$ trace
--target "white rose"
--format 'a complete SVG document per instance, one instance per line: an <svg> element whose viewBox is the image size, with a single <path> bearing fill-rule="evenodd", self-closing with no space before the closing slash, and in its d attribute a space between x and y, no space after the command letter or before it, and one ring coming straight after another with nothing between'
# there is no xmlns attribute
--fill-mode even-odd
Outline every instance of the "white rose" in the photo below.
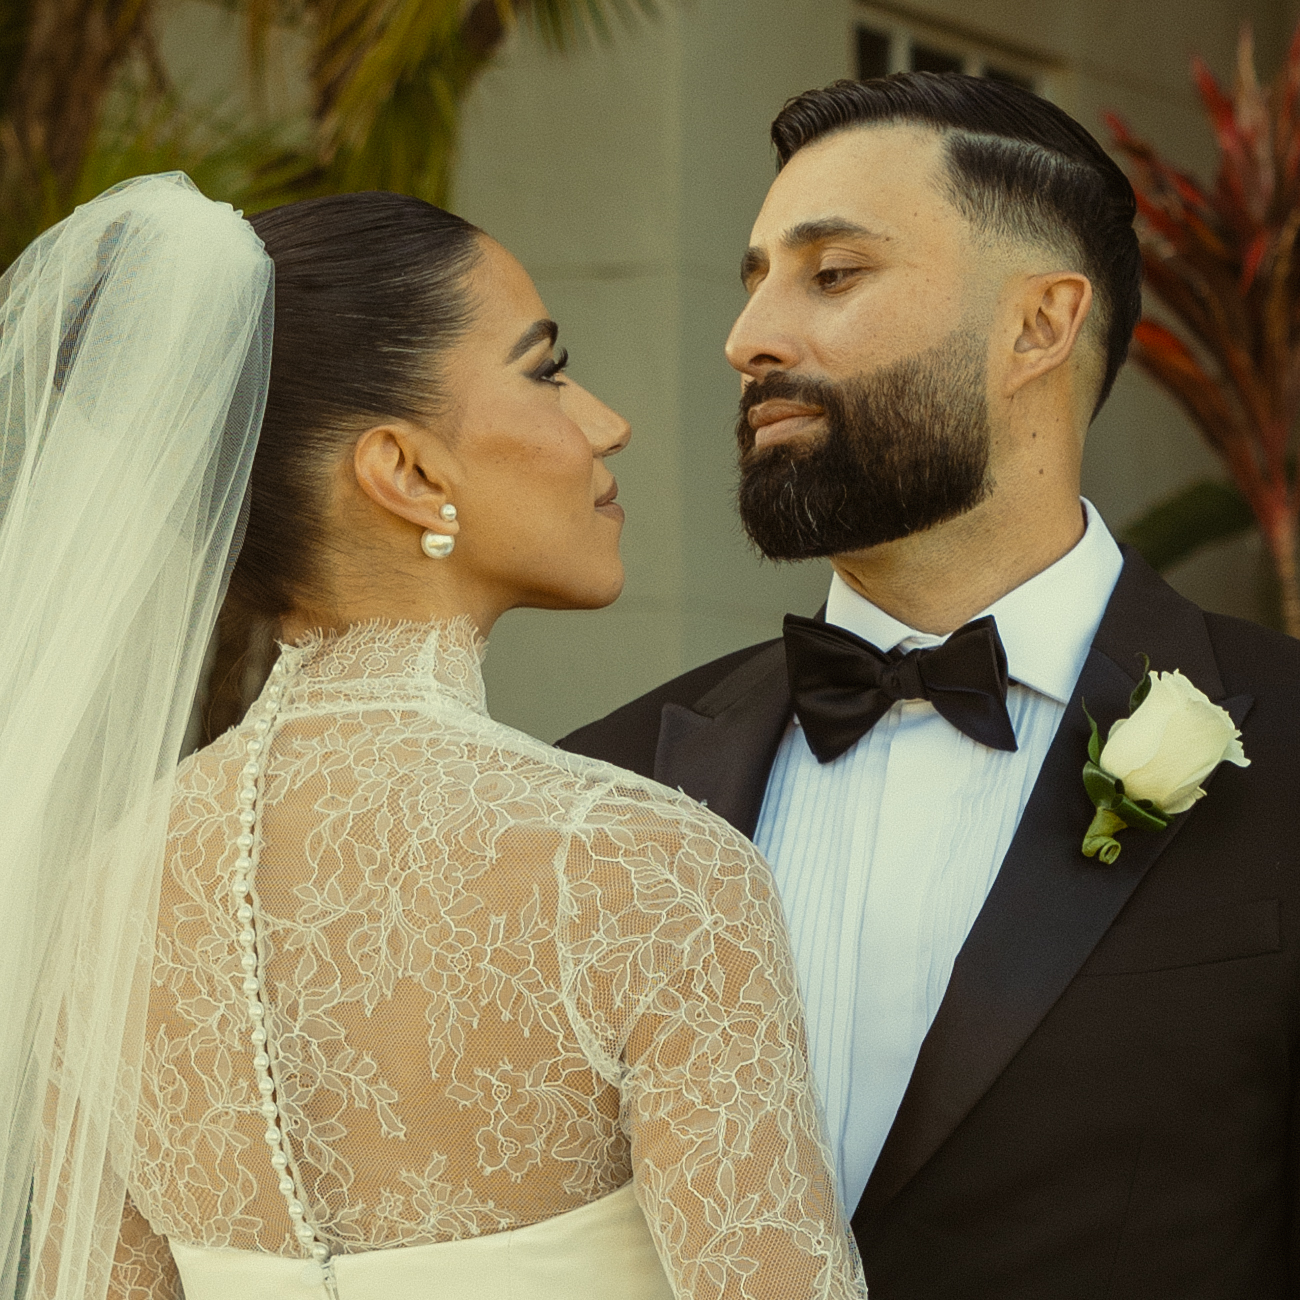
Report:
<svg viewBox="0 0 1300 1300"><path fill-rule="evenodd" d="M1249 765L1230 715L1214 703L1178 671L1151 674L1151 691L1130 718L1118 720L1111 729L1097 766L1123 782L1125 795L1134 800L1149 800L1164 814L1178 814L1191 808L1205 793L1199 785L1220 762L1227 761L1243 767Z"/></svg>

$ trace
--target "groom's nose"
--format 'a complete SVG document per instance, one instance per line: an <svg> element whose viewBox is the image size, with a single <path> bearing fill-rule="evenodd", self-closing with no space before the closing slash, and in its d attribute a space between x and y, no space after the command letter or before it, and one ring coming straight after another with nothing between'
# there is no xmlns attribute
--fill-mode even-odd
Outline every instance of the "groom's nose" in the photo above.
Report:
<svg viewBox="0 0 1300 1300"><path fill-rule="evenodd" d="M797 368L803 355L795 323L769 290L768 283L763 283L753 294L733 326L725 345L725 354L730 365L742 374L754 379L760 379L774 369L788 370Z"/></svg>

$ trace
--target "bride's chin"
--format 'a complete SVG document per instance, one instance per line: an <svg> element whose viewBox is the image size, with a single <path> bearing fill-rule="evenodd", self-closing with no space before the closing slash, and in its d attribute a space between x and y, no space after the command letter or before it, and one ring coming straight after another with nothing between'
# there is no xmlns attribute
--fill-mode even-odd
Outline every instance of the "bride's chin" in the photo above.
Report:
<svg viewBox="0 0 1300 1300"><path fill-rule="evenodd" d="M620 562L617 569L608 575L538 594L536 598L525 603L534 608L541 608L559 611L569 610L576 611L601 609L613 604L622 593L625 582L623 567Z"/></svg>

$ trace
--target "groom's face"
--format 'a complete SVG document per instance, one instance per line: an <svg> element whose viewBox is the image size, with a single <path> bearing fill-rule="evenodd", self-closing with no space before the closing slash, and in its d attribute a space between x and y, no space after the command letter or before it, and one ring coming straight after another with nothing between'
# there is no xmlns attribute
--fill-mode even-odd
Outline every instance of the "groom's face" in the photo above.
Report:
<svg viewBox="0 0 1300 1300"><path fill-rule="evenodd" d="M741 272L750 298L727 340L727 356L745 382L737 433L741 456L740 514L753 540L770 558L797 559L858 551L926 529L973 508L991 489L991 441L987 413L990 281L965 219L945 196L939 137L908 125L848 129L797 152L774 182L754 227Z"/></svg>

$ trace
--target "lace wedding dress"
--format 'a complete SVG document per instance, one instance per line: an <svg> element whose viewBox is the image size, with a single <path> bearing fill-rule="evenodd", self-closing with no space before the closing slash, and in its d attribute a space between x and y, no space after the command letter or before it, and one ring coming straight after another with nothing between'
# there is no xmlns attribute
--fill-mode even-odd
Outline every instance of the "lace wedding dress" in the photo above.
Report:
<svg viewBox="0 0 1300 1300"><path fill-rule="evenodd" d="M245 723L182 765L172 814L127 1206L110 1293L123 1300L228 1300L339 1296L340 1300L664 1300L668 1297L838 1297L862 1294L859 1265L836 1202L805 1060L795 981L768 870L747 840L687 798L614 768L552 749L486 716L478 643L467 623L364 626L290 647Z"/></svg>

